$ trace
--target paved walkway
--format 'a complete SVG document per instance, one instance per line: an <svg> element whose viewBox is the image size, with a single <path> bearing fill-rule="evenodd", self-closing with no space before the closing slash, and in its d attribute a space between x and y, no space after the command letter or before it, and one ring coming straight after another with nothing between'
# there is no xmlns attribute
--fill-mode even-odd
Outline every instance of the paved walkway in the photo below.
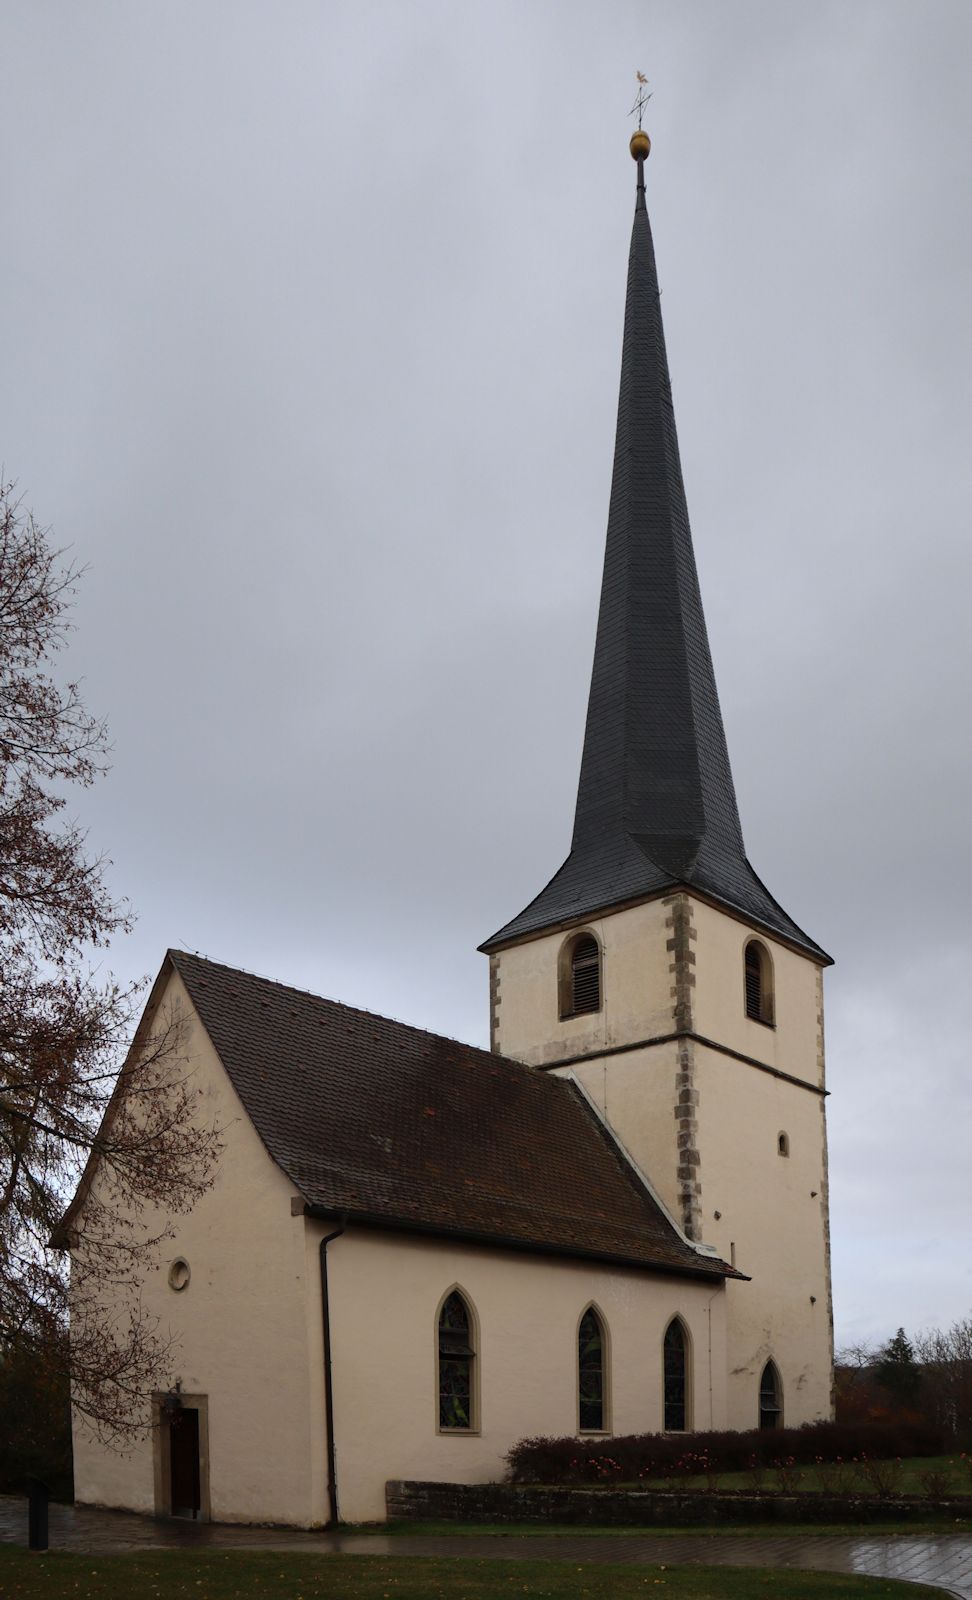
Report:
<svg viewBox="0 0 972 1600"><path fill-rule="evenodd" d="M79 1553L106 1554L153 1548L254 1548L334 1554L528 1559L658 1566L684 1564L791 1568L848 1572L920 1582L939 1587L960 1600L972 1600L972 1536L873 1535L854 1537L823 1535L729 1535L688 1533L679 1535L573 1536L569 1534L528 1536L438 1536L371 1534L346 1535L276 1528L161 1520L126 1513L52 1505L50 1509L50 1547ZM0 1541L27 1544L26 1500L0 1495Z"/></svg>

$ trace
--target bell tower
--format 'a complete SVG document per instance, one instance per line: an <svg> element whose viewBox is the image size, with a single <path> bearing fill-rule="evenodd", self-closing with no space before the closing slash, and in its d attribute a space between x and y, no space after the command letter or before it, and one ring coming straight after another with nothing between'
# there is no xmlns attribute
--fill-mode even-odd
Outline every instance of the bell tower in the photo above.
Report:
<svg viewBox="0 0 972 1600"><path fill-rule="evenodd" d="M491 1047L541 1070L572 1075L693 1244L731 1260L750 1281L728 1283L730 1426L797 1424L832 1414L832 1340L826 1152L822 972L831 960L774 900L746 857L705 624L683 485L645 184L649 137L639 129L630 144L637 166L636 202L629 256L615 453L597 634L571 850L562 867L529 905L480 947L490 956Z"/></svg>

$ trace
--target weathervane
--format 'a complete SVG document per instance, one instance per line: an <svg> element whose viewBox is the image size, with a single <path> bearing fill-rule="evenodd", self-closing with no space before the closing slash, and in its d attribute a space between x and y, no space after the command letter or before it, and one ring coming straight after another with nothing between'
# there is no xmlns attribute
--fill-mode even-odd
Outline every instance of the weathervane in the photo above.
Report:
<svg viewBox="0 0 972 1600"><path fill-rule="evenodd" d="M639 87L637 97L629 115L634 115L637 111L638 119L638 131L642 130L642 121L644 109L652 95L646 92L648 80L641 71L637 71L636 76Z"/></svg>

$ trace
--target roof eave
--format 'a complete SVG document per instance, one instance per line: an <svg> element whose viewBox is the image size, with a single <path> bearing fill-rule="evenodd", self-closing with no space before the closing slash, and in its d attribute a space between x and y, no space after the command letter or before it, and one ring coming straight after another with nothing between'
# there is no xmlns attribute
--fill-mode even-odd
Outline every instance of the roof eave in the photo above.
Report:
<svg viewBox="0 0 972 1600"><path fill-rule="evenodd" d="M577 927L598 916L649 903L674 893L685 892L765 934L791 950L816 962L822 967L833 965L835 960L807 934L805 943L788 936L764 920L738 907L709 890L700 888L687 880L673 881L659 889L613 901L594 904L567 917L552 920L547 924L506 936L506 930L512 923L507 924L477 947L479 952L491 954Z"/></svg>
<svg viewBox="0 0 972 1600"><path fill-rule="evenodd" d="M303 1214L313 1220L332 1221L336 1220L375 1230L409 1233L425 1237L441 1238L522 1253L553 1256L563 1259L591 1260L669 1276L686 1277L709 1282L731 1278L749 1282L746 1275L716 1257L709 1268L653 1262L623 1254L539 1241L530 1241L490 1232L420 1221L331 1205L322 1205L306 1202Z"/></svg>

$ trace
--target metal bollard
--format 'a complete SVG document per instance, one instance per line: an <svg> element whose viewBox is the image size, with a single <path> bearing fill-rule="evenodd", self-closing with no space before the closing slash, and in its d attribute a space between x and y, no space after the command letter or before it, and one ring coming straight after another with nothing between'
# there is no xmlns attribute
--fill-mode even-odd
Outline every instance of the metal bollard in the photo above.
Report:
<svg viewBox="0 0 972 1600"><path fill-rule="evenodd" d="M30 1478L27 1483L28 1493L28 1549L38 1551L47 1550L49 1542L48 1522L49 1490L46 1484L35 1478Z"/></svg>

